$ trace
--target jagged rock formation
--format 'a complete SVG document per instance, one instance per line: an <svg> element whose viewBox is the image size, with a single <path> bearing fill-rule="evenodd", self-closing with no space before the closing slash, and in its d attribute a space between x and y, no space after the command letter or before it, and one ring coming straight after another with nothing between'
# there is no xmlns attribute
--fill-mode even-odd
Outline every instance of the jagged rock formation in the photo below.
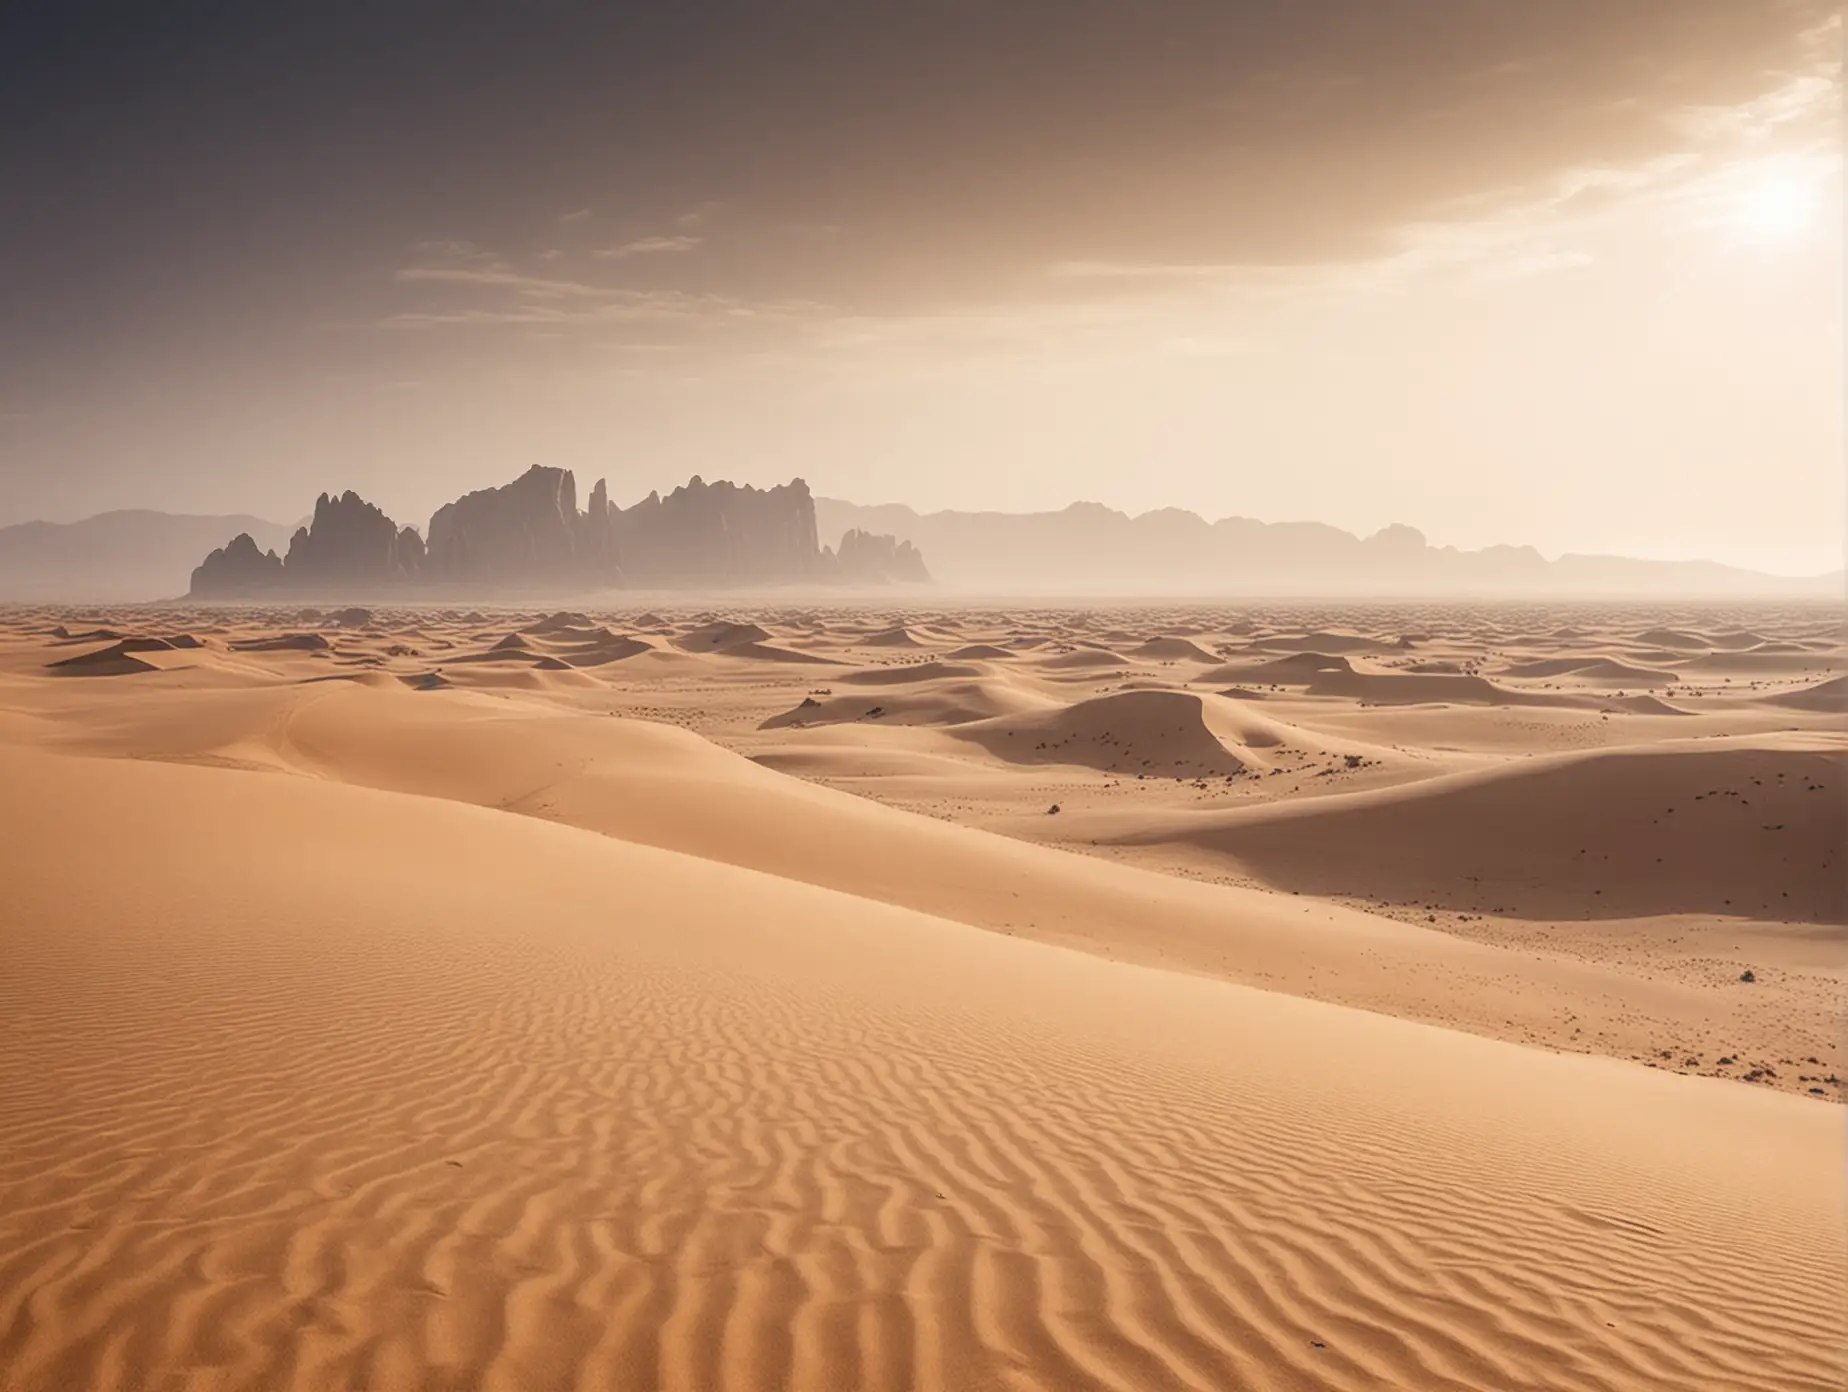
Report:
<svg viewBox="0 0 1848 1392"><path fill-rule="evenodd" d="M311 523L295 532L283 565L285 582L292 588L328 592L389 586L420 577L424 566L424 546L414 529L400 527L380 509L350 490L336 497L323 493L317 500Z"/></svg>
<svg viewBox="0 0 1848 1392"><path fill-rule="evenodd" d="M598 563L608 554L591 535L593 516L577 512L575 476L568 470L534 465L517 480L501 487L475 491L439 509L430 521L427 574L433 582L543 586L575 581L588 583L615 579ZM602 504L594 510L608 514L601 482L591 496Z"/></svg>
<svg viewBox="0 0 1848 1392"><path fill-rule="evenodd" d="M272 551L262 553L249 533L241 533L225 546L211 552L192 575L190 595L201 598L236 598L278 593L322 593L367 592L398 587L421 577L425 561L423 541L413 528L400 528L386 514L350 490L336 497L325 493L318 497L311 522L295 531L284 559Z"/></svg>
<svg viewBox="0 0 1848 1392"><path fill-rule="evenodd" d="M831 562L837 579L848 584L930 583L931 578L920 552L908 541L901 541L894 536L874 534L854 527L843 534L837 554L824 548L824 554Z"/></svg>
<svg viewBox="0 0 1848 1392"><path fill-rule="evenodd" d="M194 573L192 594L204 598L239 598L276 594L367 594L415 585L451 593L458 588L566 592L621 584L640 587L726 586L815 582L857 583L928 582L929 575L915 546L860 531L844 538L839 554L818 544L814 500L803 479L767 489L695 478L663 497L656 492L626 511L611 504L604 480L593 485L585 511L578 510L575 478L569 470L535 465L511 484L473 492L439 509L431 520L427 542L351 492L318 499L312 523L296 532L285 559L261 553L247 534L212 554Z"/></svg>
<svg viewBox="0 0 1848 1392"><path fill-rule="evenodd" d="M212 551L192 573L190 591L192 596L200 598L231 598L266 592L281 587L284 576L284 563L274 550L261 551L250 534L246 532L239 534L225 546Z"/></svg>
<svg viewBox="0 0 1848 1392"><path fill-rule="evenodd" d="M806 482L800 479L765 490L721 481L708 485L697 475L664 498L655 492L628 510L611 510L611 532L628 584L669 587L691 584L726 584L800 581L826 578L817 532L813 499Z"/></svg>

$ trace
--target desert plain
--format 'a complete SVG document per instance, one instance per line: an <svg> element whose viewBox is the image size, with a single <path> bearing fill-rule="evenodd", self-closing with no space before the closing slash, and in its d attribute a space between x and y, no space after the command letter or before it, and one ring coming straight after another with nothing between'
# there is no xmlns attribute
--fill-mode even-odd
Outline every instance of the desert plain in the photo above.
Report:
<svg viewBox="0 0 1848 1392"><path fill-rule="evenodd" d="M1830 1389L1842 1386L1848 1315L1842 1100L1848 654L1838 608L1806 605L1033 604L630 599L522 607L6 609L0 628L0 1390L277 1389L1483 1389Z"/></svg>

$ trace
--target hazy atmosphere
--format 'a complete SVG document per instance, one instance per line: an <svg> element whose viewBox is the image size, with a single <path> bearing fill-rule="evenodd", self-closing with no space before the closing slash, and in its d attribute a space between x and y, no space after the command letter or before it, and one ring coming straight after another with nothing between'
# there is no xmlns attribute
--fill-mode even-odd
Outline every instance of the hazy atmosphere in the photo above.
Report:
<svg viewBox="0 0 1848 1392"><path fill-rule="evenodd" d="M1842 8L1838 0L791 0L753 4L222 0L159 6L6 6L0 25L0 1392L1839 1392L1848 1385L1848 627L1844 623Z"/></svg>
<svg viewBox="0 0 1848 1392"><path fill-rule="evenodd" d="M1362 534L1403 521L1443 544L1711 559L1792 575L1839 568L1843 547L1840 10L1824 0L1662 0L1033 3L922 0L909 5L435 5L8 7L0 24L0 175L9 202L0 233L0 524L134 507L298 520L321 490L352 488L403 520L540 462L603 478L620 504L697 474L763 485L801 475L822 497L938 508L1041 510L1073 502L1331 523Z"/></svg>

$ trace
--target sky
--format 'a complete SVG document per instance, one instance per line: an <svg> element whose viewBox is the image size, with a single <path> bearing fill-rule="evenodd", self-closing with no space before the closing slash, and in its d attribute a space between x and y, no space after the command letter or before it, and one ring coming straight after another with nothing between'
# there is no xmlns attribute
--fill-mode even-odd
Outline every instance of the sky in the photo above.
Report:
<svg viewBox="0 0 1848 1392"><path fill-rule="evenodd" d="M1799 0L909 0L904 3L213 3L105 6L27 1L0 11L0 525L132 506L298 519L320 491L352 488L416 526L445 500L546 462L607 480L620 504L699 475L765 484L801 475L823 496L936 508L1035 510L1087 499L1120 508L1327 522L1361 533L1406 522L1441 544L1714 559L1790 574L1839 568L1844 548L1841 4Z"/></svg>

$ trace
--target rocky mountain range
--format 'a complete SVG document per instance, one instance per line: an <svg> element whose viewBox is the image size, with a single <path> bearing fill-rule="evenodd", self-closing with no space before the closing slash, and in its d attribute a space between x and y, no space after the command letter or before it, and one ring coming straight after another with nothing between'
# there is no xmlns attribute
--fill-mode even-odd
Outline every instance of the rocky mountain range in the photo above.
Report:
<svg viewBox="0 0 1848 1392"><path fill-rule="evenodd" d="M352 492L320 495L310 522L295 532L284 556L258 546L253 536L241 534L208 555L192 573L190 595L201 599L247 599L278 595L370 595L415 589L433 593L572 592L600 588L702 588L815 583L866 585L930 582L918 549L892 537L853 531L837 550L819 544L813 496L802 479L768 489L695 478L663 497L656 492L627 510L609 503L605 481L598 480L580 511L575 478L570 470L535 465L512 483L470 493L436 510L425 538Z"/></svg>
<svg viewBox="0 0 1848 1392"><path fill-rule="evenodd" d="M1432 546L1416 528L1396 524L1364 538L1323 523L1267 523L1237 516L1210 522L1189 511L1168 508L1135 516L1083 501L1056 512L1024 513L944 511L923 514L901 504L869 506L819 497L816 514L823 536L855 528L887 533L928 553L935 578L945 587L1003 595L1362 595L1467 597L1536 596L1841 597L1843 573L1801 578L1775 576L1706 561L1664 562L1605 555L1565 555L1551 561L1528 546L1494 546L1477 550Z"/></svg>
<svg viewBox="0 0 1848 1392"><path fill-rule="evenodd" d="M184 588L187 575L202 554L233 536L248 535L257 551L286 546L291 528L255 517L170 514L147 509L105 512L73 523L30 521L0 528L0 600L73 602L142 600L174 595Z"/></svg>
<svg viewBox="0 0 1848 1392"><path fill-rule="evenodd" d="M478 491L440 509L423 536L353 494L327 495L298 529L244 516L187 516L148 511L115 511L73 523L31 522L0 528L0 600L57 601L148 600L180 594L200 557L211 548L200 593L227 596L415 588L565 590L610 587L732 587L766 583L923 581L962 591L1018 595L1157 595L1638 596L1842 598L1842 573L1804 578L1774 576L1705 561L1663 562L1591 554L1547 559L1529 547L1503 546L1470 551L1432 546L1411 527L1391 527L1366 539L1324 524L1203 519L1175 508L1133 516L1086 502L1044 513L919 512L902 505L865 506L811 495L800 481L767 490L700 481L619 509L599 483L579 512L574 478L566 470L537 468L502 488Z"/></svg>

